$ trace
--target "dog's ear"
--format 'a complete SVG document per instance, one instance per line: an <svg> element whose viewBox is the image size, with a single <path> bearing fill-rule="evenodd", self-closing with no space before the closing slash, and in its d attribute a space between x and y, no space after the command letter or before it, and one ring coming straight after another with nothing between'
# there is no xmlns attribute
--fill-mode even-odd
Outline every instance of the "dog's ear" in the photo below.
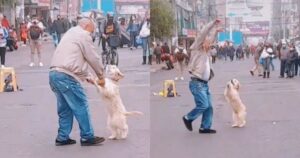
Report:
<svg viewBox="0 0 300 158"><path fill-rule="evenodd" d="M236 87L237 90L241 89L240 88L240 84L241 83L237 82Z"/></svg>

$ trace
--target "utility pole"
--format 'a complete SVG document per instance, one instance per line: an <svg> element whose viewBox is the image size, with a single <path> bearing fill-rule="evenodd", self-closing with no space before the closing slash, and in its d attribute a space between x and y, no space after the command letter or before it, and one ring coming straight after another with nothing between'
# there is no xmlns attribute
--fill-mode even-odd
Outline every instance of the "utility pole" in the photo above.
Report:
<svg viewBox="0 0 300 158"><path fill-rule="evenodd" d="M281 7L282 5L282 9L283 15L282 13L283 18L282 18L283 32L283 39L286 39L286 26L285 22L286 24L285 15L286 17L285 13L286 15L285 10L285 3L282 3Z"/></svg>
<svg viewBox="0 0 300 158"><path fill-rule="evenodd" d="M175 45L176 47L178 44L178 23L177 9L177 5L176 0L172 0L172 6L173 4L172 8L174 8L173 11L174 11L175 21L176 25L175 23L175 40L176 42L177 41L176 43L175 41Z"/></svg>
<svg viewBox="0 0 300 158"><path fill-rule="evenodd" d="M69 19L69 0L67 0L67 19Z"/></svg>

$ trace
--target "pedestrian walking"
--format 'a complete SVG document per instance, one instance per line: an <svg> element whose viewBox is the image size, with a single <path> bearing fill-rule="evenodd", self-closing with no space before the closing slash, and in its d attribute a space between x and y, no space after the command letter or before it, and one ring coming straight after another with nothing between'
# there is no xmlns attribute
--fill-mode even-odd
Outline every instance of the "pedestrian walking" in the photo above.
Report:
<svg viewBox="0 0 300 158"><path fill-rule="evenodd" d="M295 62L295 76L299 76L298 75L299 70L298 69L300 65L300 42L296 43L296 44L295 48L298 56Z"/></svg>
<svg viewBox="0 0 300 158"><path fill-rule="evenodd" d="M29 25L28 23L29 33L29 41L31 52L30 58L30 62L29 66L31 67L35 66L34 58L35 54L35 50L37 50L38 60L39 66L42 67L43 65L41 55L41 39L43 31L43 26L37 19L33 19L31 23Z"/></svg>
<svg viewBox="0 0 300 158"><path fill-rule="evenodd" d="M62 19L60 15L58 15L56 20L54 20L53 24L53 28L56 33L57 38L58 42L59 44L61 40L64 33L68 30L68 25L67 27L66 22Z"/></svg>
<svg viewBox="0 0 300 158"><path fill-rule="evenodd" d="M162 49L159 43L156 44L155 42L153 43L155 46L153 53L155 56L156 60L156 64L160 64L161 62L161 57Z"/></svg>
<svg viewBox="0 0 300 158"><path fill-rule="evenodd" d="M26 46L28 36L27 32L28 32L27 26L25 22L22 22L20 25L20 36L22 43L23 41L23 46Z"/></svg>
<svg viewBox="0 0 300 158"><path fill-rule="evenodd" d="M244 48L244 51L246 55L246 58L249 59L250 55L250 48L247 44Z"/></svg>
<svg viewBox="0 0 300 158"><path fill-rule="evenodd" d="M8 32L6 28L0 24L0 51L1 63L1 67L2 69L5 65L6 51L7 40L8 36ZM0 14L0 21L2 17L1 17L2 15Z"/></svg>
<svg viewBox="0 0 300 158"><path fill-rule="evenodd" d="M280 76L278 77L283 78L284 78L284 74L286 71L287 61L289 50L288 45L287 47L287 43L288 42L284 41L283 42L279 44L278 48L279 52L280 66Z"/></svg>
<svg viewBox="0 0 300 158"><path fill-rule="evenodd" d="M148 64L151 65L152 57L149 46L151 45L149 45L150 39L149 41L150 33L150 19L147 15L144 20L141 24L139 36L140 36L142 40L143 54L143 60L142 64L145 65L146 63L147 57L148 55Z"/></svg>
<svg viewBox="0 0 300 158"><path fill-rule="evenodd" d="M53 23L51 19L49 16L48 24L49 28L49 32L52 37L53 43L56 48L58 44L58 40L55 26L54 21Z"/></svg>
<svg viewBox="0 0 300 158"><path fill-rule="evenodd" d="M105 138L95 136L90 117L89 107L86 95L81 83L83 81L93 82L87 79L89 76L88 65L92 68L98 77L97 84L104 87L105 81L103 75L103 67L100 61L101 60L93 43L90 35L95 29L94 23L89 18L84 18L79 21L79 25L70 29L64 36L64 37L58 45L54 53L51 63L49 75L49 84L57 99L57 108L59 119L59 123L58 134L56 138L55 143L57 146L74 144L77 142L69 137L72 129L74 115L78 122L80 129L80 141L82 146L86 146L95 145L103 142Z"/></svg>
<svg viewBox="0 0 300 158"><path fill-rule="evenodd" d="M136 17L136 15L132 15L130 18L129 24L126 30L128 33L129 31L130 37L130 48L132 51L133 47L137 48L136 37L138 35L139 27L140 27Z"/></svg>
<svg viewBox="0 0 300 158"><path fill-rule="evenodd" d="M259 63L259 59L264 48L263 47L263 43L259 43L254 54L254 60L255 66L250 70L250 74L253 76L255 75L253 74L257 71L258 72L258 76L263 76L261 70L262 72L261 64Z"/></svg>
<svg viewBox="0 0 300 158"><path fill-rule="evenodd" d="M186 127L189 131L193 130L192 126L192 122L202 114L202 121L200 126L199 133L216 133L216 130L212 129L211 130L213 114L213 109L211 99L211 95L209 89L208 82L213 76L213 72L211 69L210 61L208 52L210 47L214 42L216 38L218 32L216 28L217 24L221 21L216 20L212 22L209 22L201 31L196 38L194 43L190 46L191 52L191 57L190 62L188 68L189 72L191 75L191 80L189 86L191 93L193 94L196 106L194 109L187 114L183 116L183 120ZM209 33L211 33L209 37Z"/></svg>
<svg viewBox="0 0 300 158"><path fill-rule="evenodd" d="M273 52L272 48L268 47L266 47L263 51L260 57L261 58L264 72L263 73L263 78L269 78L270 76L270 63L272 56Z"/></svg>
<svg viewBox="0 0 300 158"><path fill-rule="evenodd" d="M211 46L210 51L209 55L210 54L212 58L212 63L213 65L216 61L217 55L217 50L215 46Z"/></svg>
<svg viewBox="0 0 300 158"><path fill-rule="evenodd" d="M241 60L243 57L243 52L242 45L239 45L236 51L236 60Z"/></svg>
<svg viewBox="0 0 300 158"><path fill-rule="evenodd" d="M295 67L298 56L298 54L296 50L294 45L292 43L289 47L289 53L287 55L286 70L287 78L293 78L295 74Z"/></svg>
<svg viewBox="0 0 300 158"><path fill-rule="evenodd" d="M187 56L188 56L187 51L184 47L183 43L180 43L178 47L174 50L175 57L177 61L176 65L178 74L175 78L175 80L182 79L180 80L184 80L183 74L184 72L185 64L185 60Z"/></svg>
<svg viewBox="0 0 300 158"><path fill-rule="evenodd" d="M231 63L234 59L235 50L233 44L234 43L229 42L231 43L227 43L226 51L228 56L230 57L230 58Z"/></svg>
<svg viewBox="0 0 300 158"><path fill-rule="evenodd" d="M3 15L3 17L1 21L2 27L6 28L8 30L10 27L9 21L5 15Z"/></svg>

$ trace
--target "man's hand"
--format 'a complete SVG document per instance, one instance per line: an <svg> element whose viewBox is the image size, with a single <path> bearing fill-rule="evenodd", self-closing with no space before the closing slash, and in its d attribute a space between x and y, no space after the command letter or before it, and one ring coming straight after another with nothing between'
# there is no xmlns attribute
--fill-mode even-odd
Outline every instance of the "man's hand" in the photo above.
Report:
<svg viewBox="0 0 300 158"><path fill-rule="evenodd" d="M214 22L215 25L217 25L221 23L221 20L220 19L216 19Z"/></svg>
<svg viewBox="0 0 300 158"><path fill-rule="evenodd" d="M105 78L102 78L97 80L97 84L102 87L106 86L105 85Z"/></svg>
<svg viewBox="0 0 300 158"><path fill-rule="evenodd" d="M86 81L91 84L95 84L95 83L94 79L90 78L87 78Z"/></svg>
<svg viewBox="0 0 300 158"><path fill-rule="evenodd" d="M217 28L217 30L215 31L219 32L223 32L225 30L222 28Z"/></svg>

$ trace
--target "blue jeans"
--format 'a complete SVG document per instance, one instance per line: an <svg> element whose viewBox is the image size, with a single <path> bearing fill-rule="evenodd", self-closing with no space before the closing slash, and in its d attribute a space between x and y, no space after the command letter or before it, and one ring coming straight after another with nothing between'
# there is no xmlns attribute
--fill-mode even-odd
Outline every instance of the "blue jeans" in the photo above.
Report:
<svg viewBox="0 0 300 158"><path fill-rule="evenodd" d="M273 63L273 58L271 58L270 62L272 69L273 72L275 69L275 67Z"/></svg>
<svg viewBox="0 0 300 158"><path fill-rule="evenodd" d="M52 35L53 42L56 48L57 44L58 46L58 41L57 34L55 33L50 34Z"/></svg>
<svg viewBox="0 0 300 158"><path fill-rule="evenodd" d="M144 37L146 38L141 38L142 40L143 56L147 56L152 55L150 51L149 42L149 37Z"/></svg>
<svg viewBox="0 0 300 158"><path fill-rule="evenodd" d="M206 83L201 82L193 80L191 82L190 80L189 87L192 94L193 94L196 106L193 110L186 115L186 118L191 121L193 121L199 117L202 113L202 120L200 128L203 129L210 129L212 124L213 110L211 100L211 96L209 90L208 84Z"/></svg>
<svg viewBox="0 0 300 158"><path fill-rule="evenodd" d="M57 111L59 118L59 124L57 140L63 141L69 139L69 134L71 133L73 122L74 115L79 124L80 130L80 136L85 139L89 139L94 137L94 133L91 122L90 117L89 107L88 105L87 98L81 85L77 80L67 74L55 71L51 71L49 74L49 83L52 90L56 96L57 100Z"/></svg>

